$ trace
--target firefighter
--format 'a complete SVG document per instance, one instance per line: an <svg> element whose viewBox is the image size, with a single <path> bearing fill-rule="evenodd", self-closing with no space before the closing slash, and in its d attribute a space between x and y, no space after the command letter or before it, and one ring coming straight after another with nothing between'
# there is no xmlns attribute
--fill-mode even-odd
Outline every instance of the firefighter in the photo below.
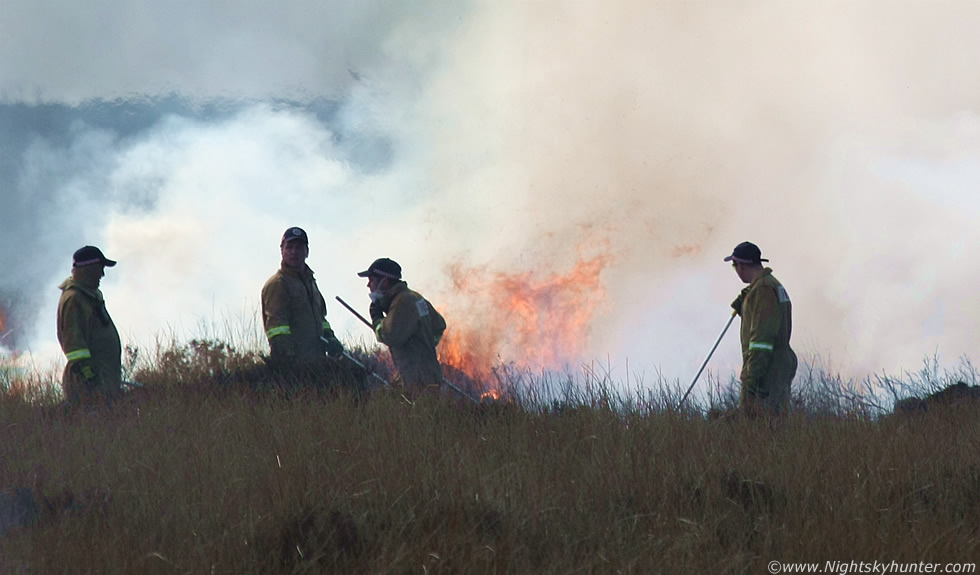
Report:
<svg viewBox="0 0 980 575"><path fill-rule="evenodd" d="M324 352L333 358L342 357L345 351L326 318L327 311L324 299L316 284L313 272L305 262L309 254L308 236L304 230L298 227L289 227L283 235L280 242L281 267L263 286L261 296L264 329L269 342L273 365L288 367L298 364L307 364L323 358Z"/></svg>
<svg viewBox="0 0 980 575"><path fill-rule="evenodd" d="M357 275L368 279L367 286L370 292L370 315L377 340L389 347L393 361L403 384L417 390L430 386L443 386L442 370L437 358L436 347L446 328L445 320L427 300L416 292L409 289L407 283L401 279L401 266L391 259L381 258L374 261L367 269Z"/></svg>
<svg viewBox="0 0 980 575"><path fill-rule="evenodd" d="M786 412L789 408L791 383L797 368L797 358L790 346L792 323L792 305L785 288L772 274L772 269L762 265L767 259L761 258L761 249L748 241L736 246L731 254L724 261L731 262L739 278L748 285L732 303L733 310L741 316L741 344L743 363L741 374L740 409L749 414L764 413L774 415Z"/></svg>
<svg viewBox="0 0 980 575"><path fill-rule="evenodd" d="M121 341L117 330L107 311L103 295L99 288L105 267L114 267L117 262L106 258L98 247L85 246L74 252L71 276L59 286L62 291L58 306L57 321L57 337L68 362L63 374L63 389L69 405L110 405L121 394Z"/></svg>

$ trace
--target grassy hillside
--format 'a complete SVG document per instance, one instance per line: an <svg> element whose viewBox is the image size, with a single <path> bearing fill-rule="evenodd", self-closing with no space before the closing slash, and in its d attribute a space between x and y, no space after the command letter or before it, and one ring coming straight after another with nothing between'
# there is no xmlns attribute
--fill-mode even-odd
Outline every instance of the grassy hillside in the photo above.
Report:
<svg viewBox="0 0 980 575"><path fill-rule="evenodd" d="M0 537L0 573L766 573L768 561L967 562L980 556L980 408L965 405L909 418L872 419L863 415L818 415L801 410L781 423L736 419L715 420L635 402L615 402L595 389L572 402L530 405L503 403L480 406L428 396L409 400L393 389L362 397L310 390L254 392L235 384L216 385L213 374L255 359L212 345L201 351L181 347L138 368L145 385L110 412L73 413L7 393L0 402L0 486L39 484L38 488L58 509L71 498L68 511L42 511L40 524Z"/></svg>

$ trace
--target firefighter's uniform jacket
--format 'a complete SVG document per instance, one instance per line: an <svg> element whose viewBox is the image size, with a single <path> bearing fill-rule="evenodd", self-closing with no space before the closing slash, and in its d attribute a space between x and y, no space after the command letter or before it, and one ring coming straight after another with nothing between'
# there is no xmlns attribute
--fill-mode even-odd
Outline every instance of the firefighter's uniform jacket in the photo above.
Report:
<svg viewBox="0 0 980 575"><path fill-rule="evenodd" d="M300 270L283 265L263 286L261 294L264 329L269 342L274 360L298 360L302 361L324 357L324 349L321 337L325 330L331 330L326 317L326 305L315 281L313 271L306 265Z"/></svg>
<svg viewBox="0 0 980 575"><path fill-rule="evenodd" d="M389 346L392 358L404 384L411 386L441 385L442 377L442 370L437 358L436 347L446 328L445 320L431 304L419 294L409 289L406 282L399 281L386 291L380 303L381 309L387 314L384 318L374 321L373 327L378 341Z"/></svg>
<svg viewBox="0 0 980 575"><path fill-rule="evenodd" d="M779 412L788 408L791 382L797 370L797 358L790 346L792 323L792 306L787 292L777 279L773 277L771 268L765 268L764 273L749 285L742 301L741 314L741 343L743 362L741 374L741 402L747 406L756 405L772 412Z"/></svg>
<svg viewBox="0 0 980 575"><path fill-rule="evenodd" d="M110 400L121 392L121 342L117 329L108 313L100 290L87 287L69 277L59 287L62 291L58 306L57 337L68 362L63 374L63 386L66 397L71 404L90 400L98 393ZM90 360L96 376L95 381L86 385L73 370L74 364Z"/></svg>

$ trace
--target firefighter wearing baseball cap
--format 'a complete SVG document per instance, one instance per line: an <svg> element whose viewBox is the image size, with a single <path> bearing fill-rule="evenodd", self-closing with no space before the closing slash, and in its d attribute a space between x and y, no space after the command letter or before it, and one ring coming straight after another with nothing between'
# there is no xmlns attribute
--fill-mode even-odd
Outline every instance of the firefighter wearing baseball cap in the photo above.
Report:
<svg viewBox="0 0 980 575"><path fill-rule="evenodd" d="M283 234L280 245L281 259L280 269L264 284L261 293L263 324L270 347L273 362L285 366L322 358L325 352L335 358L343 355L344 347L335 335L326 317L327 311L324 299L316 284L313 272L305 262L309 254L308 236L302 228L290 227Z"/></svg>
<svg viewBox="0 0 980 575"><path fill-rule="evenodd" d="M733 310L741 316L741 343L743 362L741 380L740 408L751 414L763 413L778 414L785 412L789 408L791 383L797 368L797 358L790 346L792 326L792 307L790 299L784 287L772 274L772 269L761 265L769 260L761 258L761 249L749 242L743 242L736 246L731 254L724 261L731 262L739 278L748 285L732 303Z"/></svg>
<svg viewBox="0 0 980 575"><path fill-rule="evenodd" d="M436 347L446 328L445 320L431 304L418 293L409 289L407 283L401 279L401 266L396 262L387 258L376 259L365 271L356 274L369 280L367 284L371 299L370 314L377 340L388 347L403 384L420 389L431 385L442 386L442 371L437 356Z"/></svg>
<svg viewBox="0 0 980 575"><path fill-rule="evenodd" d="M103 295L99 288L105 267L114 267L117 262L107 259L98 247L84 246L73 253L72 274L59 287L62 292L58 305L57 320L57 337L68 362L63 374L63 388L69 405L111 404L121 392L121 341L117 330L107 311Z"/></svg>

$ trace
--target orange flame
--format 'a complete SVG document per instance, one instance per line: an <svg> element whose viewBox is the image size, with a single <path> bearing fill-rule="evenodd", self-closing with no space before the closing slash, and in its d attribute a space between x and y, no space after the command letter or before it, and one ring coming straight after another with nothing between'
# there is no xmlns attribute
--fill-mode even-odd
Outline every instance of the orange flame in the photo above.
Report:
<svg viewBox="0 0 980 575"><path fill-rule="evenodd" d="M464 373L473 380L484 386L483 397L499 398L501 382L493 376L495 366L502 364L533 370L562 369L566 364L582 360L587 349L591 325L607 297L599 275L612 259L606 254L587 260L579 259L573 269L565 274L552 273L540 278L533 272L509 274L455 265L450 270L459 302L446 310L451 324L439 347L441 363Z"/></svg>

